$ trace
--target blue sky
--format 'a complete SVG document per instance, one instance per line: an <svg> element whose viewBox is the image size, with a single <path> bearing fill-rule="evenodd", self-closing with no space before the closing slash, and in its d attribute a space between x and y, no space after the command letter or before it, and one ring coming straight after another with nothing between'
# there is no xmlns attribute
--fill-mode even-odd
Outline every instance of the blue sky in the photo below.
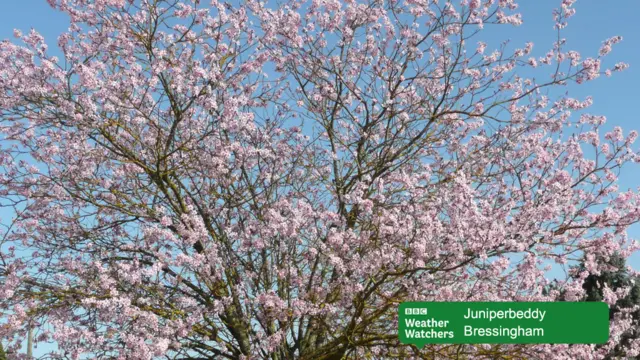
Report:
<svg viewBox="0 0 640 360"><path fill-rule="evenodd" d="M574 97L582 98L588 95L593 96L594 104L589 112L596 114L606 115L608 120L605 130L617 125L628 131L634 129L640 130L640 123L637 108L640 104L640 92L637 87L640 83L640 23L637 19L640 9L640 0L617 0L613 1L591 0L578 0L575 5L577 13L570 21L568 26L563 32L569 47L591 56L596 54L603 40L616 35L621 35L624 39L609 56L609 66L618 61L623 61L630 64L630 68L609 78L604 77L580 86L571 86L567 89ZM510 38L514 46L523 47L525 42L530 41L534 42L534 56L540 56L549 49L555 37L553 26L552 10L560 4L560 0L520 0L520 10L523 15L524 24L517 28L501 26L494 28L488 27L482 38L491 44ZM45 0L4 0L0 15L0 40L7 39L13 40L13 29L19 29L25 32L32 28L37 29L47 40L50 51L55 52L56 37L68 27L67 16L51 9ZM620 190L631 188L637 189L640 184L640 164L626 168L621 175ZM640 270L640 254L634 254L629 263L635 270ZM640 238L640 226L634 226L630 232L631 238ZM0 217L6 218L12 216L0 208Z"/></svg>

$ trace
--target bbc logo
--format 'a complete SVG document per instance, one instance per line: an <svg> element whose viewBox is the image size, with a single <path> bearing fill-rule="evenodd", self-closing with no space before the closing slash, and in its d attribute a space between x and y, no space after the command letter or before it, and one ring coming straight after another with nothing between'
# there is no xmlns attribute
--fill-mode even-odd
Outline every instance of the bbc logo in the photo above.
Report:
<svg viewBox="0 0 640 360"><path fill-rule="evenodd" d="M405 315L427 315L427 308L405 308Z"/></svg>

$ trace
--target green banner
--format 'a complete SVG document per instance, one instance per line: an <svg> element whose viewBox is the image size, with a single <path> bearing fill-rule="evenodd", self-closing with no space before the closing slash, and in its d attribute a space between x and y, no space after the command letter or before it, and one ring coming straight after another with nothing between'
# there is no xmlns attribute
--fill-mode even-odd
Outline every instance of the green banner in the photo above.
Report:
<svg viewBox="0 0 640 360"><path fill-rule="evenodd" d="M609 332L609 309L605 302L406 302L399 305L399 338L403 344L414 344L421 347L427 344L599 344L608 342Z"/></svg>

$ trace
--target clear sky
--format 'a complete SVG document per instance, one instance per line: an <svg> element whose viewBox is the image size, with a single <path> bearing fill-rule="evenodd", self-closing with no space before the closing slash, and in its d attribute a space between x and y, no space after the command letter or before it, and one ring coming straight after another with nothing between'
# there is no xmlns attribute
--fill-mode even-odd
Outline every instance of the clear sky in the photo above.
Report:
<svg viewBox="0 0 640 360"><path fill-rule="evenodd" d="M640 106L640 22L637 17L640 12L640 0L578 0L574 7L577 12L563 33L569 47L587 55L595 55L603 40L618 34L625 40L615 46L612 53L608 57L609 65L620 60L630 64L630 68L609 78L604 77L580 86L571 86L567 89L574 97L581 98L592 94L594 102L590 112L596 114L606 115L608 120L605 130L617 125L621 126L626 132L633 129L640 130L640 120L636 106ZM67 17L63 14L53 10L45 0L4 0L0 13L0 40L7 39L13 40L13 29L19 29L25 32L33 27L45 37L52 53L56 51L57 36L68 27ZM555 32L553 25L552 10L560 4L561 0L520 0L520 10L523 15L524 24L517 28L502 26L493 29L488 28L483 37L490 45L509 38L515 46L522 47L525 42L531 41L535 44L534 55L539 56L549 48L554 40ZM640 164L628 166L621 176L620 190L631 188L637 189L640 184ZM640 254L634 254L629 263L635 270L640 270ZM640 226L636 225L631 229L630 234L632 238L640 239ZM6 218L12 216L0 208L0 217ZM42 348L35 353L42 353Z"/></svg>

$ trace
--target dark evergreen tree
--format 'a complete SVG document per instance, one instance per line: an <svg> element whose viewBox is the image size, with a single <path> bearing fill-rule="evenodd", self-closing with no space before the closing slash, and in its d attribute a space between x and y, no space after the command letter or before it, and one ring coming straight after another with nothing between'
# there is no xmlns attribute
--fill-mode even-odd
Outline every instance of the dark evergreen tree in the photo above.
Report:
<svg viewBox="0 0 640 360"><path fill-rule="evenodd" d="M602 272L598 275L591 274L584 280L583 287L585 294L583 301L604 301L603 289L606 286L613 291L623 288L631 287L630 291L625 297L620 299L613 305L609 307L609 319L613 320L616 315L624 309L628 309L640 304L640 279L632 276L628 273L625 260L622 256L616 254L607 259L601 258L595 260L600 263L604 262L608 265L610 269ZM622 349L631 341L640 337L640 330L638 327L640 320L640 310L636 310L632 312L633 321L636 325L634 328L622 335L620 341L614 349L608 355L605 359L618 359L620 358L640 360L640 356L632 357L627 356ZM583 259L577 266L573 267L571 274L575 279L585 268L585 259ZM547 294L552 290L561 290L557 300L561 301L565 301L564 294L556 282L555 282L546 289Z"/></svg>

